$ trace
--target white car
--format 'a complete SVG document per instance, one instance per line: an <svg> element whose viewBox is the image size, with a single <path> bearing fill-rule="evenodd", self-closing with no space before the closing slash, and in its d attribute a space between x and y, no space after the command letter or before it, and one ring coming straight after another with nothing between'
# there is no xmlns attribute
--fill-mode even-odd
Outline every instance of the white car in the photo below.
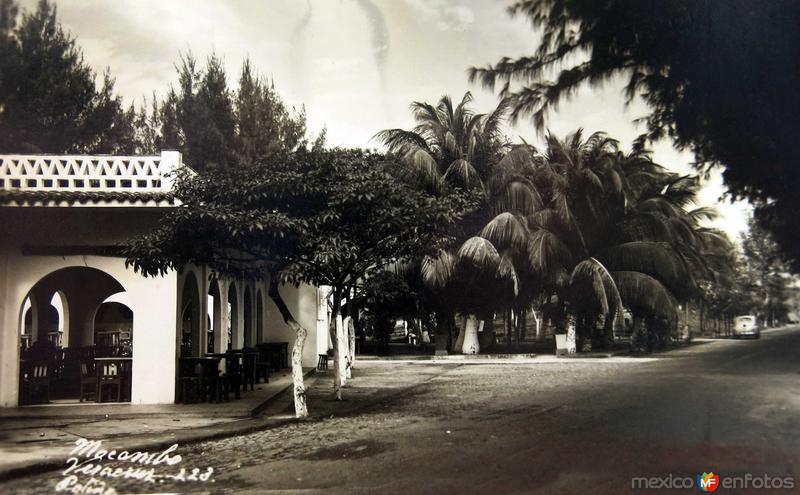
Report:
<svg viewBox="0 0 800 495"><path fill-rule="evenodd" d="M760 326L757 317L753 315L743 315L735 318L734 320L733 333L735 338L746 337L744 336L752 337L756 339L760 338Z"/></svg>

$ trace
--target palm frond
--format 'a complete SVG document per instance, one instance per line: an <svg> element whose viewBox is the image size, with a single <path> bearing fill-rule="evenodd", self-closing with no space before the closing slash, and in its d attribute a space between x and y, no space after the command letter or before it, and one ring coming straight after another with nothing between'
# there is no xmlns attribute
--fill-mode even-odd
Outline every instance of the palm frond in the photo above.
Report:
<svg viewBox="0 0 800 495"><path fill-rule="evenodd" d="M438 165L434 158L426 151L422 149L410 150L404 157L404 163L412 170L415 175L436 189L441 187L442 178L439 171Z"/></svg>
<svg viewBox="0 0 800 495"><path fill-rule="evenodd" d="M473 167L471 163L463 159L457 159L451 163L445 172L443 179L452 183L459 183L469 188L477 186L478 187L483 188L483 183L477 170Z"/></svg>
<svg viewBox="0 0 800 495"><path fill-rule="evenodd" d="M662 283L650 276L639 272L629 271L613 271L612 275L618 288L624 304L636 313L642 313L660 316L672 321L677 319L676 307L677 303L672 295Z"/></svg>
<svg viewBox="0 0 800 495"><path fill-rule="evenodd" d="M536 189L527 181L514 180L506 185L499 193L492 198L493 208L495 212L507 211L523 215L530 215L542 208L542 199Z"/></svg>
<svg viewBox="0 0 800 495"><path fill-rule="evenodd" d="M526 246L528 238L528 230L523 219L509 212L504 212L499 214L486 224L480 232L480 236L491 241L496 246L503 248L516 248L521 250Z"/></svg>
<svg viewBox="0 0 800 495"><path fill-rule="evenodd" d="M455 270L456 259L451 253L444 251L440 251L437 257L426 256L422 261L420 269L421 275L423 282L427 287L435 289L440 289L444 287L452 280Z"/></svg>
<svg viewBox="0 0 800 495"><path fill-rule="evenodd" d="M684 290L688 277L684 264L676 252L668 245L664 243L639 241L619 244L601 253L600 258L611 271L633 271L647 274L659 280L666 285L676 291Z"/></svg>
<svg viewBox="0 0 800 495"><path fill-rule="evenodd" d="M501 256L497 271L498 278L510 281L513 289L513 293L515 297L519 294L519 277L513 262L513 254L511 250L505 250Z"/></svg>
<svg viewBox="0 0 800 495"><path fill-rule="evenodd" d="M418 148L430 152L428 144L422 136L414 132L408 131L401 129L385 129L375 134L372 139L385 145L390 152L405 153L412 149Z"/></svg>
<svg viewBox="0 0 800 495"><path fill-rule="evenodd" d="M572 254L566 244L557 236L553 232L543 229L538 229L531 234L528 244L528 258L532 268L538 273L545 275L551 270L558 266L569 266L572 259Z"/></svg>
<svg viewBox="0 0 800 495"><path fill-rule="evenodd" d="M479 236L475 236L466 240L459 249L457 255L459 261L464 262L478 269L496 271L500 261L500 256L494 245L488 240Z"/></svg>

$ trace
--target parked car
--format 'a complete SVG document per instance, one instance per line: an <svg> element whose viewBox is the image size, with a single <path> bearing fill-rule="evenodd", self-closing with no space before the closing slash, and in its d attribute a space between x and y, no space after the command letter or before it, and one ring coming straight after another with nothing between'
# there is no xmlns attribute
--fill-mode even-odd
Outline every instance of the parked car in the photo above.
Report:
<svg viewBox="0 0 800 495"><path fill-rule="evenodd" d="M735 338L738 338L748 336L757 339L760 337L760 324L756 316L752 315L743 315L737 317L734 319L733 334Z"/></svg>

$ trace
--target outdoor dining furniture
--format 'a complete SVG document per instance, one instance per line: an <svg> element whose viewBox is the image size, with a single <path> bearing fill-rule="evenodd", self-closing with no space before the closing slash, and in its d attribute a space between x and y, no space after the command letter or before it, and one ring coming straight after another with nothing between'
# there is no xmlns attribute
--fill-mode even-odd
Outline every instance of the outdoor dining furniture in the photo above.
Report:
<svg viewBox="0 0 800 495"><path fill-rule="evenodd" d="M194 402L217 402L227 398L227 392L223 377L220 376L220 358L206 356L208 357L188 357L180 358L179 371L179 402L187 403Z"/></svg>
<svg viewBox="0 0 800 495"><path fill-rule="evenodd" d="M269 383L269 374L271 366L270 355L268 351L263 346L259 347L257 346L256 350L258 353L258 357L256 363L256 382L263 378L264 383Z"/></svg>
<svg viewBox="0 0 800 495"><path fill-rule="evenodd" d="M80 360L80 379L79 402L88 401L97 401L97 387L98 379L96 371L96 367L93 359L91 360Z"/></svg>
<svg viewBox="0 0 800 495"><path fill-rule="evenodd" d="M243 388L245 391L249 384L251 391L254 390L254 386L258 379L257 363L259 360L259 352L255 349L243 349L242 354L243 362Z"/></svg>
<svg viewBox="0 0 800 495"><path fill-rule="evenodd" d="M240 399L240 394L243 381L242 358L241 351L229 351L222 353L212 353L205 356L217 358L224 360L224 372L221 376L222 384L225 388L226 394L232 390L236 399Z"/></svg>
<svg viewBox="0 0 800 495"><path fill-rule="evenodd" d="M21 380L22 404L41 404L50 402L50 362L34 361L32 362L23 362L23 369L21 375Z"/></svg>
<svg viewBox="0 0 800 495"><path fill-rule="evenodd" d="M270 342L258 344L257 348L264 350L272 369L277 371L278 370L288 368L288 342Z"/></svg>
<svg viewBox="0 0 800 495"><path fill-rule="evenodd" d="M97 376L97 398L98 402L120 402L122 399L122 392L123 372L121 360L113 358L96 358Z"/></svg>

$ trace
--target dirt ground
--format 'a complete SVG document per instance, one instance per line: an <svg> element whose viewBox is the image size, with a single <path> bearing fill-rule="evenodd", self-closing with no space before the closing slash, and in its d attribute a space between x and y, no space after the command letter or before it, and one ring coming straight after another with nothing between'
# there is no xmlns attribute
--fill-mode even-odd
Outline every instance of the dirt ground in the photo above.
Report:
<svg viewBox="0 0 800 495"><path fill-rule="evenodd" d="M796 328L764 335L760 341L718 341L668 353L655 360L631 358L517 364L401 363L385 362L361 363L345 392L345 402L332 400L330 375L313 380L309 389L311 419L232 438L178 447L180 464L156 467L156 475L171 475L183 468L211 474L207 481L180 481L163 477L153 482L96 477L118 493L612 493L630 492L633 476L694 476L710 469L727 477L739 474L793 476L800 452L800 425L796 420L800 411L800 331ZM0 484L2 493L50 493L65 476L56 472ZM276 415L292 413L289 398L284 396L265 413ZM92 476L78 475L78 482L85 484ZM102 466L117 467L127 464L106 462ZM123 443L106 448L125 448Z"/></svg>

